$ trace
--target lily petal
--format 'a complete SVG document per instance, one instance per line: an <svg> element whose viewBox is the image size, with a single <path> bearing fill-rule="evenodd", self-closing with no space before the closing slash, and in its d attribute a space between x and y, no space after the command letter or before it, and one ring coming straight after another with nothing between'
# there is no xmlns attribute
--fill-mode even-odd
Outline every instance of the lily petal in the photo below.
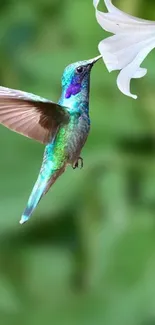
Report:
<svg viewBox="0 0 155 325"><path fill-rule="evenodd" d="M99 50L102 56L108 70L110 72L114 70L121 70L119 74L117 79L117 83L118 87L122 93L135 99L138 97L130 92L130 82L132 78L140 78L146 75L148 69L141 68L140 66L143 61L149 53L155 46L155 22L138 18L125 13L117 8L112 4L111 0L104 0L106 6L108 11L107 13L102 12L97 9L100 0L94 0L93 3L96 10L96 17L98 22L105 31L115 34L103 40L99 43Z"/></svg>

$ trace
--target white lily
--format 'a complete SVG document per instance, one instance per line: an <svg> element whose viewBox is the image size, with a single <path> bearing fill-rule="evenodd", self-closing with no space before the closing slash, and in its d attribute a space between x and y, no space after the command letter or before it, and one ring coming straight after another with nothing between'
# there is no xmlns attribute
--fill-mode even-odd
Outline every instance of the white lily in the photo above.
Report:
<svg viewBox="0 0 155 325"><path fill-rule="evenodd" d="M98 22L105 31L115 34L103 40L99 43L99 50L102 56L108 70L110 72L114 70L121 70L117 78L117 83L118 87L122 93L135 99L138 97L130 92L130 82L132 78L140 78L146 75L148 69L141 68L140 66L143 61L152 49L155 48L155 22L138 18L125 13L117 8L112 4L111 0L104 0L106 6L108 11L107 13L102 12L97 9L100 0L93 0L93 3L96 10L96 17Z"/></svg>

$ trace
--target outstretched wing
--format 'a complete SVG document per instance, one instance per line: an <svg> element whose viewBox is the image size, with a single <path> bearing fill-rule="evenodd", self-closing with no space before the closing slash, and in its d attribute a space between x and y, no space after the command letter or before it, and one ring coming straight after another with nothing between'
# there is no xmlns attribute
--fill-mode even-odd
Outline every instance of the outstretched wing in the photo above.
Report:
<svg viewBox="0 0 155 325"><path fill-rule="evenodd" d="M68 123L69 119L69 114L66 108L60 105L48 100L38 96L28 93L3 87L0 87L0 123L12 130L16 132L24 135L30 138L32 138L40 142L45 144L49 142L51 138L55 135L58 127L62 124Z"/></svg>

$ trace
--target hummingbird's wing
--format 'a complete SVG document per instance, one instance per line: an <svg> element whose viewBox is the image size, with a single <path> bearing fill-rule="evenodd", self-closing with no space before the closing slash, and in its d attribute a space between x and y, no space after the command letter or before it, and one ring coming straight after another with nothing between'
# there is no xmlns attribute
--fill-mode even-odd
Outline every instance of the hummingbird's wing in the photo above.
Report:
<svg viewBox="0 0 155 325"><path fill-rule="evenodd" d="M59 126L63 124L67 124L69 120L69 114L66 108L58 104L33 94L17 90L7 88L3 87L0 87L0 123L4 125L10 129L16 132L24 135L30 138L32 138L40 142L45 144L49 142L55 134Z"/></svg>

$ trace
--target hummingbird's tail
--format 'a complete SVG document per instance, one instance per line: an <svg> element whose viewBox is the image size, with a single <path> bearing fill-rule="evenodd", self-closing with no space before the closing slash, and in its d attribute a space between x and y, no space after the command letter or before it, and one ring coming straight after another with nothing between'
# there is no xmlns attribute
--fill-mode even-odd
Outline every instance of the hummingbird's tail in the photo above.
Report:
<svg viewBox="0 0 155 325"><path fill-rule="evenodd" d="M21 224L25 223L30 217L32 213L37 206L43 195L45 195L56 180L64 171L65 170L65 166L64 166L59 169L51 171L52 170L46 171L40 172L40 173L36 182L33 189L28 201L27 206L21 218L20 223Z"/></svg>

